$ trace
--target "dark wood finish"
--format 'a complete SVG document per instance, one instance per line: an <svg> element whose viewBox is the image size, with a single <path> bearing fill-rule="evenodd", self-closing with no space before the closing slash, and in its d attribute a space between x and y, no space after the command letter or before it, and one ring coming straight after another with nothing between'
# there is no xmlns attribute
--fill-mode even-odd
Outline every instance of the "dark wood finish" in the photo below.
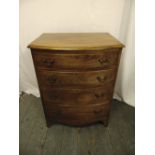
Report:
<svg viewBox="0 0 155 155"><path fill-rule="evenodd" d="M108 125L108 121L110 110L114 87L119 63L120 56L123 45L118 42L115 38L108 34L97 33L93 34L45 34L29 45L31 49L33 59L37 77L41 95L44 110L47 124L48 128L52 123L62 123L75 126L79 126L88 124L96 122L102 122L106 126Z"/></svg>
<svg viewBox="0 0 155 155"><path fill-rule="evenodd" d="M38 71L38 78L40 82L41 87L45 87L50 86L58 88L58 87L62 88L63 87L72 87L76 88L83 87L85 88L86 86L89 87L93 87L102 86L108 83L113 83L114 80L116 75L116 69L114 68L115 69L105 70L94 71L76 72L70 71L65 72L57 71Z"/></svg>
<svg viewBox="0 0 155 155"><path fill-rule="evenodd" d="M62 88L64 89L52 88L43 88L42 94L45 101L47 102L51 101L57 104L61 103L59 104L65 105L67 102L67 105L82 105L80 106L87 104L95 104L97 102L104 102L102 101L111 99L112 89L113 85L112 84L108 84L107 86L95 88L85 89L69 89Z"/></svg>
<svg viewBox="0 0 155 155"><path fill-rule="evenodd" d="M56 53L54 54L47 50L46 51L41 50L39 53L39 50L33 50L33 52L35 64L38 69L58 70L93 70L106 69L110 69L114 67L117 65L119 56L120 49L110 49L112 50L107 49L109 50L104 50L104 52L100 51L97 55L96 53L99 51L94 51L93 55L89 50L89 53L87 54L66 54L62 53L60 54Z"/></svg>
<svg viewBox="0 0 155 155"><path fill-rule="evenodd" d="M53 122L54 119L54 121L67 124L74 126L80 126L85 125L96 122L101 120L101 117L103 121L105 117L106 117L109 112L109 104L108 102L104 104L100 103L99 104L83 106L83 108L82 109L80 104L80 106L59 106L56 104L51 107L50 109L48 105L47 112L48 116L50 117Z"/></svg>

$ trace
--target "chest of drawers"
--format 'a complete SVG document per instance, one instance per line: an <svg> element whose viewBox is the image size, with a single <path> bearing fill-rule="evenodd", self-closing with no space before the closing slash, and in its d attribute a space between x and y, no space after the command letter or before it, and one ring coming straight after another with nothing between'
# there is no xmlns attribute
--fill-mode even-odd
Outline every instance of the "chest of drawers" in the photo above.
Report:
<svg viewBox="0 0 155 155"><path fill-rule="evenodd" d="M114 37L107 33L45 33L35 40L28 46L31 50L32 55L36 73L41 96L44 111L47 124L48 128L53 123L61 123L74 126L80 126L90 124L96 122L102 122L106 126L108 125L108 121L115 83L119 62L122 49L124 45L114 38Z"/></svg>

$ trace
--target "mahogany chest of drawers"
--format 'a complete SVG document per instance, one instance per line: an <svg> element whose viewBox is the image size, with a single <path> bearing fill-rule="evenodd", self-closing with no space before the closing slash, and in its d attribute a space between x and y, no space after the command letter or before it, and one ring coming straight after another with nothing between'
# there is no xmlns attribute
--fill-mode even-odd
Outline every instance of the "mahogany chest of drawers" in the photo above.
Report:
<svg viewBox="0 0 155 155"><path fill-rule="evenodd" d="M102 122L106 126L108 125L108 121L115 83L121 52L124 45L114 38L114 37L107 33L47 33L43 34L28 46L31 50L32 55L36 73L41 96L44 111L47 124L48 127L54 123L61 123L74 126L80 126L85 125L96 122Z"/></svg>

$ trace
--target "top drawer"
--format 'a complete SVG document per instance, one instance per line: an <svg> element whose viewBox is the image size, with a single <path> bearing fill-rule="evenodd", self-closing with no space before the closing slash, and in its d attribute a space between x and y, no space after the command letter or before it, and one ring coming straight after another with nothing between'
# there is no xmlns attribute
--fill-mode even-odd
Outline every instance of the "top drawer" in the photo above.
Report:
<svg viewBox="0 0 155 155"><path fill-rule="evenodd" d="M32 52L33 57L35 65L38 69L58 70L84 70L108 69L113 68L113 66L117 66L119 57L120 49L110 49L112 50L108 50L97 52L93 52L93 51L86 54L87 53L83 52L85 54L79 54L78 52L73 54L71 53L64 53L66 54L61 53L57 54L58 53L53 53L49 51L39 51Z"/></svg>

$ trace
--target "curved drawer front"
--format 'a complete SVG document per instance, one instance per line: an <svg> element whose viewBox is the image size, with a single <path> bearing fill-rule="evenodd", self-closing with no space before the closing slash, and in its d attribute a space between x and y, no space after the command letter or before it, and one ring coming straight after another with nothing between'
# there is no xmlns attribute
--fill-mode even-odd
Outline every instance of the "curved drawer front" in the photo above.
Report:
<svg viewBox="0 0 155 155"><path fill-rule="evenodd" d="M73 106L65 106L61 105L61 106L56 104L51 107L51 109L48 105L47 111L46 109L48 117L57 122L61 122L66 124L75 125L79 125L88 124L99 120L103 120L104 116L105 116L109 113L110 107L110 105L108 101L107 104L101 104L101 103L89 106L88 105L83 106L83 107L75 105Z"/></svg>
<svg viewBox="0 0 155 155"><path fill-rule="evenodd" d="M43 52L39 54L33 54L33 58L35 63L35 66L40 69L44 69L55 70L59 69L62 70L73 70L71 69L77 70L102 69L107 69L112 68L112 67L117 65L119 56L119 53L120 49L112 49L112 51L104 52L100 52L100 54L53 54L46 52L45 53Z"/></svg>
<svg viewBox="0 0 155 155"><path fill-rule="evenodd" d="M74 87L78 88L79 87L84 87L84 89L86 85L88 87L97 86L101 86L106 84L110 82L114 82L114 81L116 74L116 69L114 68L115 69L97 71L78 72L67 72L49 71L39 71L38 74L40 76L38 76L41 87L53 86L58 87Z"/></svg>
<svg viewBox="0 0 155 155"><path fill-rule="evenodd" d="M96 104L96 102L100 102L104 101L111 100L112 96L113 86L114 85L110 84L107 86L98 88L82 89L47 89L43 89L42 95L45 102L48 101L46 102L52 101L51 104L54 103L66 105L81 105L81 106L89 104Z"/></svg>

